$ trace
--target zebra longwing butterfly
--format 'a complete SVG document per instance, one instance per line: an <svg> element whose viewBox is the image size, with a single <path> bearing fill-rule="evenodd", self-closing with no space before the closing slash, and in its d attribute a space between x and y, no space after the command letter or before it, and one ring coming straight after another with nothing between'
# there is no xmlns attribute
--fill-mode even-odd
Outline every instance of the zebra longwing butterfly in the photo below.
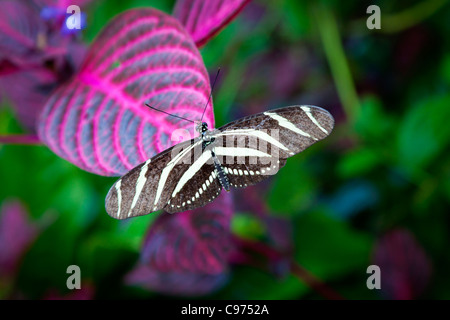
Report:
<svg viewBox="0 0 450 320"><path fill-rule="evenodd" d="M117 181L111 188L106 198L106 210L111 217L122 219L143 215L163 209L170 213L190 210L203 206L212 201L219 195L222 189L229 191L231 187L240 188L255 184L271 176L284 166L288 158L304 150L311 145L329 135L334 125L334 119L328 111L314 106L290 106L253 115L239 119L217 129L209 131L206 123L198 123L196 129L200 134L197 138L182 142L162 152L134 168Z"/></svg>

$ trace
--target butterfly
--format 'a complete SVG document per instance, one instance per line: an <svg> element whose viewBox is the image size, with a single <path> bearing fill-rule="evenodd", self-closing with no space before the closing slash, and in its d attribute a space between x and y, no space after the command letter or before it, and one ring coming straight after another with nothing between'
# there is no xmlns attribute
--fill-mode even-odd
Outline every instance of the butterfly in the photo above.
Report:
<svg viewBox="0 0 450 320"><path fill-rule="evenodd" d="M195 209L213 201L224 189L229 192L231 188L241 188L253 185L273 175L286 164L287 159L328 136L334 128L334 119L328 111L317 106L303 105L285 107L256 114L233 121L217 129L209 130L205 122L196 122L196 129L199 134L196 138L182 142L160 153L129 171L113 185L106 196L105 205L108 214L117 219L124 219L143 215L160 210L172 213Z"/></svg>

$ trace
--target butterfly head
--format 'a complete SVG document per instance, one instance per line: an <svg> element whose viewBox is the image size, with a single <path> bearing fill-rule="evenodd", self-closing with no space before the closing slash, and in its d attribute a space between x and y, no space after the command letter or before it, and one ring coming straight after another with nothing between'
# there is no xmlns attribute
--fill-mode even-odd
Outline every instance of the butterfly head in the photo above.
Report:
<svg viewBox="0 0 450 320"><path fill-rule="evenodd" d="M206 122L198 122L196 127L196 131L203 135L204 134L208 131L208 126Z"/></svg>

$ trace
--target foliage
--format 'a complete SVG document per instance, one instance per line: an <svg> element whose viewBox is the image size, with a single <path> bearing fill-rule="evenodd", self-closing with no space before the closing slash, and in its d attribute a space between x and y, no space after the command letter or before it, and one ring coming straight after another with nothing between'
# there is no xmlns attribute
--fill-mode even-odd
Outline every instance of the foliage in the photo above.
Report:
<svg viewBox="0 0 450 320"><path fill-rule="evenodd" d="M213 75L220 65L222 72L214 93L214 117L211 112L206 119L218 127L236 118L273 108L296 104L312 104L327 108L336 119L336 128L328 138L289 160L284 168L266 183L232 193L233 208L217 203L220 219L213 219L209 210L171 215L159 213L123 221L112 220L104 211L104 198L114 179L86 172L58 155L91 172L106 175L119 174L165 147L169 143L149 129L146 139L136 140L136 135L124 136L108 124L109 133L123 140L130 163L122 167L111 159L106 171L82 165L73 137L74 127L62 135L69 152L63 154L51 130L61 130L60 121L41 114L41 121L51 120L47 128L41 124L39 137L50 146L0 144L0 203L0 237L13 237L17 247L9 247L7 264L15 267L0 270L0 298L165 298L169 295L194 295L207 298L264 299L333 298L330 290L348 299L407 298L448 299L450 260L446 251L450 239L448 212L450 196L450 130L445 123L450 115L450 44L447 36L450 31L450 3L443 1L415 1L409 4L378 0L382 13L382 29L373 31L366 28L366 4L355 0L345 2L281 0L230 1L230 9L220 19L207 10L182 11L197 1L97 0L80 4L87 20L87 28L78 34L62 35L60 17L56 14L46 21L22 2L0 1L13 7L0 13L28 12L28 22L43 27L52 46L38 47L38 31L16 21L32 49L24 50L22 44L0 41L16 51L8 54L2 46L0 57L0 141L8 142L8 135L34 134L34 120L50 94L46 109L50 109L56 97L75 96L86 115L78 120L81 127L90 121L88 109L95 101L69 90L83 73L100 74L102 51L112 51L107 56L122 53L119 41L104 46L102 39L108 31L120 38L110 20L118 15L142 14L146 9L124 12L137 7L156 7L163 22L174 25L190 44L190 50L205 62L197 65L203 106L209 90L208 72ZM226 254L213 241L205 252L218 251L210 267L201 254L192 260L185 257L211 233L228 248ZM72 264L80 265L85 292L75 297L66 288L66 267ZM368 290L366 268L376 263L388 274L380 292ZM7 210L18 210L21 223L7 222L8 226L28 230L25 238L14 237L5 225ZM173 253L171 242L181 241L194 247L183 247L185 260L179 261ZM185 24L190 16L211 26L205 33ZM150 93L154 79L148 77L133 86ZM162 291L158 272L164 272L172 287ZM133 116L141 120L155 116L148 110L140 109ZM79 139L81 154L89 154L89 140ZM117 103L117 110L138 110L136 106ZM157 102L159 107L174 101L162 95ZM186 116L197 114L191 100ZM81 61L86 47L90 48L84 66ZM125 57L112 66L119 67L129 60ZM140 104L145 98L137 94L133 101ZM197 224L203 225L205 229L184 229ZM0 38L6 34L0 23ZM176 101L172 108L181 108ZM38 5L49 6L43 0Z"/></svg>

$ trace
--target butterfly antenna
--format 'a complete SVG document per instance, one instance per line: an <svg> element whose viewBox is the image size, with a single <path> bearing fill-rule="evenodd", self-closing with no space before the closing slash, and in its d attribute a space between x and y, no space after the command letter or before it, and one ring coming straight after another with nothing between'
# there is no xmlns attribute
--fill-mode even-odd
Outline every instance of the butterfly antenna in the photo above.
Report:
<svg viewBox="0 0 450 320"><path fill-rule="evenodd" d="M211 99L214 87L217 79L220 72L220 67L219 67L213 83L209 97L204 109L201 120L200 121L201 123L204 116L206 109Z"/></svg>
<svg viewBox="0 0 450 320"><path fill-rule="evenodd" d="M194 123L195 123L195 121L179 116L172 114L169 113L159 109L157 109L153 107L146 103L145 105L150 108L157 111L164 113L170 116L178 118L184 120Z"/></svg>

